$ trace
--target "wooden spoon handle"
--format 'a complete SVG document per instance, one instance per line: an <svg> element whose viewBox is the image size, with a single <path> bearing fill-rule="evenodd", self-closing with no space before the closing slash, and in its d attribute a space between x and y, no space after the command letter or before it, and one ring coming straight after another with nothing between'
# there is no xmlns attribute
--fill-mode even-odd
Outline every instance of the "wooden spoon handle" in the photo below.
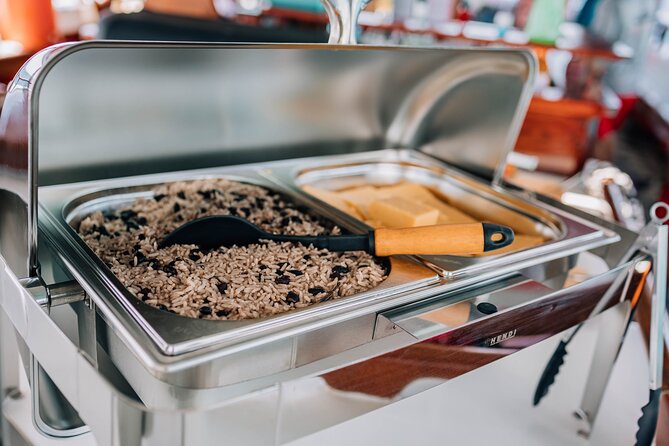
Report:
<svg viewBox="0 0 669 446"><path fill-rule="evenodd" d="M382 256L405 254L440 255L475 253L488 251L504 247L513 242L514 236L513 230L505 226L489 223L473 223L469 224L458 224L427 226L411 228L391 229L378 229L374 231L374 239L375 255Z"/></svg>

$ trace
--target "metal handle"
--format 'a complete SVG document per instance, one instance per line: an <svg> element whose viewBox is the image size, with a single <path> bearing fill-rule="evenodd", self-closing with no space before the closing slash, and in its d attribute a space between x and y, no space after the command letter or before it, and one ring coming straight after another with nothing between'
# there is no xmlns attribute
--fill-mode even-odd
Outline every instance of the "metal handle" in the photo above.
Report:
<svg viewBox="0 0 669 446"><path fill-rule="evenodd" d="M358 18L360 13L369 0L321 0L329 18L330 26L329 44L352 45L357 44L356 33Z"/></svg>
<svg viewBox="0 0 669 446"><path fill-rule="evenodd" d="M493 313L502 313L538 302L553 302L566 301L575 295L579 295L579 309L583 310L586 301L592 303L589 318L623 301L631 299L631 291L625 285L627 274L640 259L634 258L628 262L574 286L556 290L520 275L512 275L502 280L496 279L490 283L482 282L480 288L456 294L441 296L437 299L408 305L384 312L378 315L374 338L387 336L401 330L421 341L439 336L459 327L478 322ZM507 312L508 319L499 314L496 319L497 323L494 327L494 332L489 334L478 332L484 345L495 345L501 340L500 336L516 336L515 329L518 322ZM560 331L577 324L587 316L568 315L563 322L564 326Z"/></svg>
<svg viewBox="0 0 669 446"><path fill-rule="evenodd" d="M647 403L642 409L642 415L638 421L638 429L636 435L636 446L650 446L653 442L657 426L657 422L662 383L664 349L663 324L666 311L666 304L669 232L669 227L665 224L669 219L669 205L659 201L650 208L650 219L656 226L657 233L655 239L656 249L653 255L654 259L653 267L655 276L654 291L651 308L651 321L649 347L649 368L650 372L649 387L649 399Z"/></svg>
<svg viewBox="0 0 669 446"><path fill-rule="evenodd" d="M655 277L654 295L651 309L652 313L650 339L650 386L651 390L658 389L662 384L662 372L664 348L663 329L663 321L666 308L667 276L668 260L669 228L666 224L669 220L669 205L659 201L651 207L650 213L651 221L657 225L656 250L654 255L655 265L654 269ZM659 212L665 212L662 217Z"/></svg>

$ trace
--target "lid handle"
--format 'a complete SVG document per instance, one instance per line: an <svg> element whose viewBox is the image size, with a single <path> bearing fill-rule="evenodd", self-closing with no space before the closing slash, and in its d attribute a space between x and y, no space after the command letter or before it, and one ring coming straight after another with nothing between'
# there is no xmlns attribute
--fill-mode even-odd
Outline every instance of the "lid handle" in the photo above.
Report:
<svg viewBox="0 0 669 446"><path fill-rule="evenodd" d="M321 0L329 18L330 26L329 44L348 45L357 45L356 32L359 14L369 0Z"/></svg>

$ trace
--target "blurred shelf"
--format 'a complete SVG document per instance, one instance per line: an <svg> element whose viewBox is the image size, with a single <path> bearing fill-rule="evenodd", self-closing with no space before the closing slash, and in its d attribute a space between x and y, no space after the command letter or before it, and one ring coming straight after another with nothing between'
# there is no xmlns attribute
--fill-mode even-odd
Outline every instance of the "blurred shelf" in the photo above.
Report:
<svg viewBox="0 0 669 446"><path fill-rule="evenodd" d="M544 52L550 49L557 49L569 51L576 55L588 58L600 58L612 60L618 60L626 58L616 53L611 45L596 39L586 33L582 40L576 44L567 46L542 44L533 42L523 43L515 43L500 39L491 40L477 39L464 36L461 31L458 35L446 34L431 28L410 28L402 23L391 23L389 24L361 24L362 29L366 29L390 32L400 32L429 35L440 41L456 40L482 46L493 45L498 46L531 48L537 52ZM270 8L262 13L260 17L265 17L316 24L328 24L327 14L281 8Z"/></svg>
<svg viewBox="0 0 669 446"><path fill-rule="evenodd" d="M549 101L535 96L531 102L514 150L538 157L540 170L565 175L571 175L578 171L588 156L591 146L591 137L590 132L591 124L602 117L605 112L604 106L596 102L584 100L564 99L556 101Z"/></svg>

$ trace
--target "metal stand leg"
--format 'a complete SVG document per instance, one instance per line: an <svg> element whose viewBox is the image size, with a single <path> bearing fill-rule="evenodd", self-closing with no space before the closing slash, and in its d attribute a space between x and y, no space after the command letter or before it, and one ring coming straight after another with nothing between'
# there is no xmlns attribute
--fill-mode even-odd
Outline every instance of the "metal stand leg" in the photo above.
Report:
<svg viewBox="0 0 669 446"><path fill-rule="evenodd" d="M601 314L599 322L599 331L590 369L580 407L574 414L582 422L578 434L587 439L591 433L616 359L622 345L621 340L623 338L631 317L631 305L626 301Z"/></svg>
<svg viewBox="0 0 669 446"><path fill-rule="evenodd" d="M16 344L15 332L13 326L6 315L4 311L0 308L0 386L1 396L0 401L4 401L7 396L16 395L20 395L20 362L18 348ZM4 416L2 416L2 422L0 425L0 443L5 444L9 444L7 436L11 435L11 429L7 426Z"/></svg>

